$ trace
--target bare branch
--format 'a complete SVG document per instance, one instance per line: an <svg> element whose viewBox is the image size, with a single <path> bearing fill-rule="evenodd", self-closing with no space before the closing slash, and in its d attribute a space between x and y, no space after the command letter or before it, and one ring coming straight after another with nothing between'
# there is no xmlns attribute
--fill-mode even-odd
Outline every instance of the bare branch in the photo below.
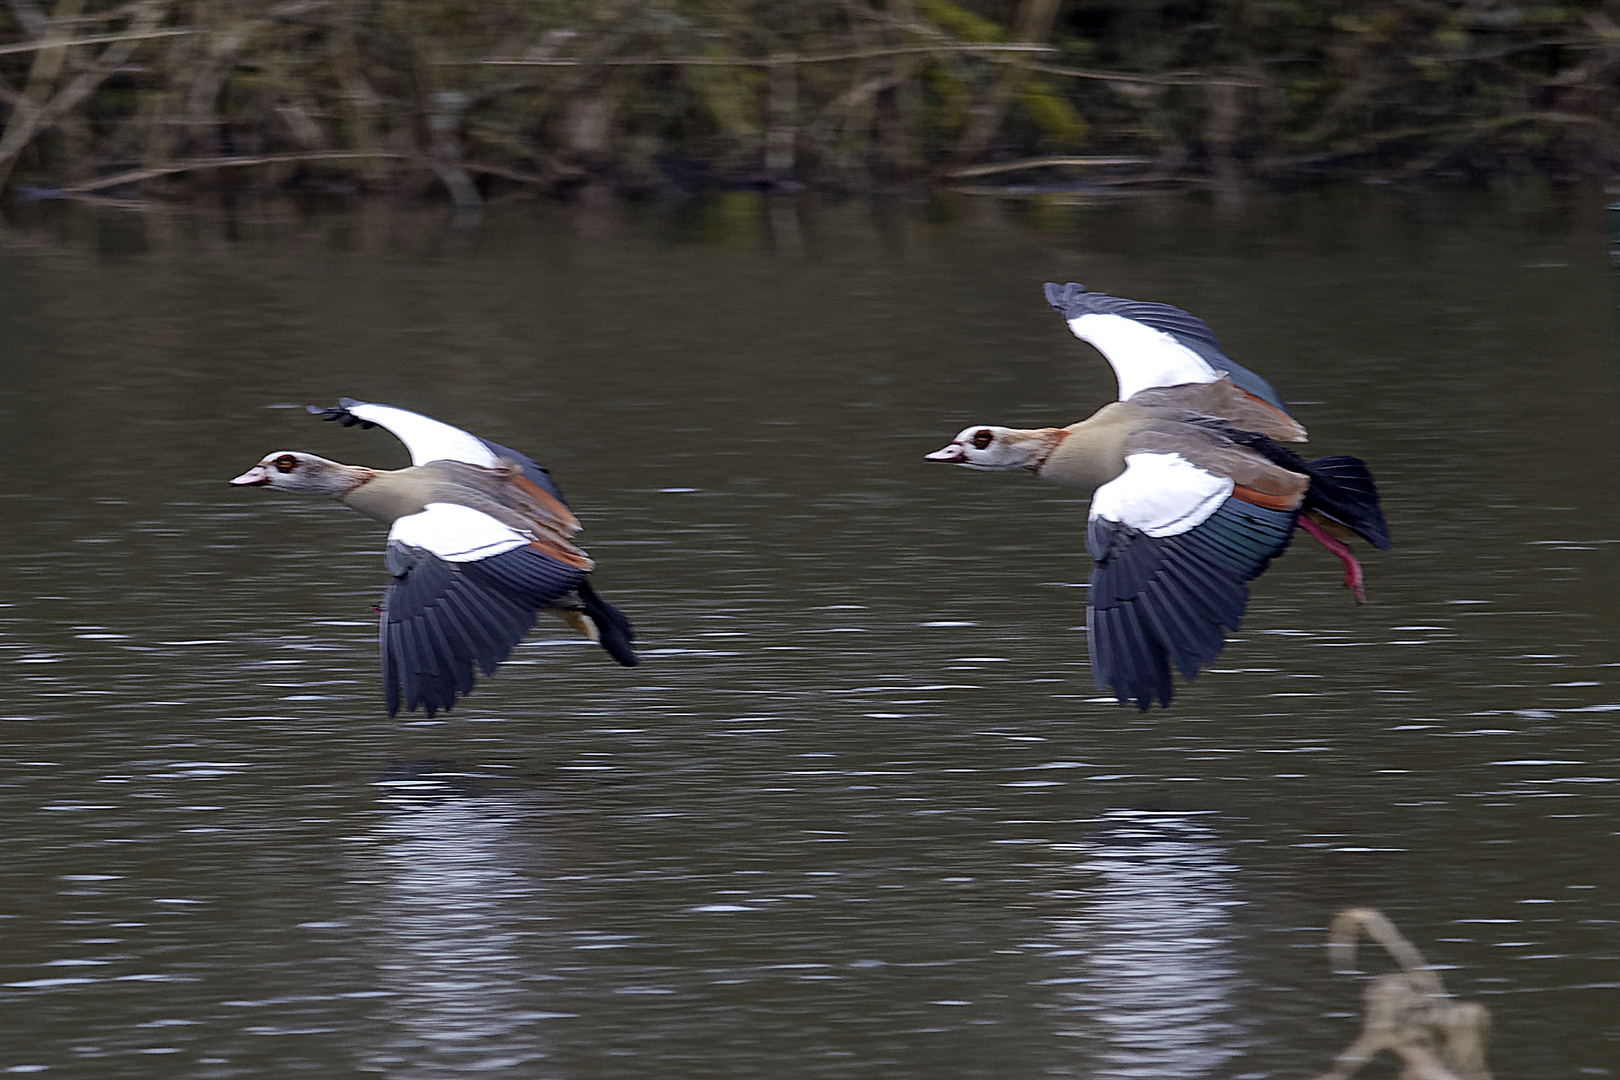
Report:
<svg viewBox="0 0 1620 1080"><path fill-rule="evenodd" d="M476 61L451 61L446 63L468 63L495 66L571 67L590 66L677 66L762 67L835 62L920 53L1029 53L1058 51L1047 45L958 43L953 45L924 45L877 48L825 54L784 54L757 58L735 57L645 57L590 60L566 58L493 58Z"/></svg>
<svg viewBox="0 0 1620 1080"><path fill-rule="evenodd" d="M0 54L12 54L96 44L130 41L181 36L196 33L192 28L168 28L154 30L93 35L77 38L46 39L23 43L0 46Z"/></svg>
<svg viewBox="0 0 1620 1080"><path fill-rule="evenodd" d="M1089 167L1099 167L1125 165L1144 165L1155 164L1158 159L1135 156L1053 156L963 167L946 171L943 175L955 179L962 179L999 173L1058 166Z"/></svg>
<svg viewBox="0 0 1620 1080"><path fill-rule="evenodd" d="M82 194L133 183L162 176L201 170L292 162L351 160L374 158L403 158L411 156L403 153L387 151L334 151L327 152L223 157L172 162L166 165L133 170L63 187L56 190L63 196Z"/></svg>

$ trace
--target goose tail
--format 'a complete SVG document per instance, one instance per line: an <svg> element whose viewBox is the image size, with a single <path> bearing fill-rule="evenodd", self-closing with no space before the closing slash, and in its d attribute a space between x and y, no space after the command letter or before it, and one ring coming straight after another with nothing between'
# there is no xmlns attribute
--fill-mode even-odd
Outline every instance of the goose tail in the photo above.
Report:
<svg viewBox="0 0 1620 1080"><path fill-rule="evenodd" d="M1312 480L1301 509L1314 512L1353 531L1379 550L1388 550L1391 545L1387 524L1382 513L1379 496L1373 477L1365 462L1350 455L1334 455L1303 461L1304 471Z"/></svg>
<svg viewBox="0 0 1620 1080"><path fill-rule="evenodd" d="M640 662L632 644L635 635L629 619L616 607L602 598L585 578L576 588L584 606L584 614L596 626L598 643L615 660L623 666L635 666Z"/></svg>

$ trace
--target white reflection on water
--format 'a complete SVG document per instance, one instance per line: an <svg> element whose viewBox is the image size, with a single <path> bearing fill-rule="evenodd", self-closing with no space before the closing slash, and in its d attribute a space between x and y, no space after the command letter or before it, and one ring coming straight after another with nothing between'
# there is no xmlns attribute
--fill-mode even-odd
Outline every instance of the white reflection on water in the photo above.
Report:
<svg viewBox="0 0 1620 1080"><path fill-rule="evenodd" d="M1081 856L1070 868L1085 877L1071 894L1073 914L1053 919L1054 957L1069 971L1046 983L1057 991L1053 1007L1059 1016L1058 1034L1085 1040L1090 1075L1099 1078L1198 1078L1220 1074L1223 1063L1243 1053L1244 1033L1237 1020L1236 995L1242 985L1229 910L1237 904L1234 866L1227 862L1216 831L1190 814L1126 809L1105 811L1092 835L1080 843L1054 845L1061 854Z"/></svg>
<svg viewBox="0 0 1620 1080"><path fill-rule="evenodd" d="M389 996L384 1017L393 1023L393 1037L366 1053L370 1063L397 1077L432 1077L467 1072L549 1076L541 1061L549 1055L544 1024L565 1014L545 1011L535 983L547 977L534 969L535 922L546 920L535 878L519 870L533 855L524 839L522 810L495 795L474 796L455 790L456 776L401 765L380 782L400 808L377 826L384 845L366 860L362 870L375 886L373 963Z"/></svg>

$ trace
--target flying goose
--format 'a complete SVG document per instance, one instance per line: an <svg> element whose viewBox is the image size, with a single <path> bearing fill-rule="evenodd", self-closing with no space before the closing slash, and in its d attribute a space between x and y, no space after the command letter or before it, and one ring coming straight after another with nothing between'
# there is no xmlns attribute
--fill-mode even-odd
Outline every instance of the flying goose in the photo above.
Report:
<svg viewBox="0 0 1620 1080"><path fill-rule="evenodd" d="M411 453L412 466L392 471L343 464L299 451L275 451L229 483L328 496L390 527L384 562L392 578L381 603L380 640L384 699L389 716L423 707L430 718L473 690L475 664L489 676L534 625L538 611L549 612L600 645L621 665L636 665L629 619L595 592L588 577L595 563L568 538L581 527L546 470L524 455L441 422L400 408L343 398L335 408L308 407L310 412L345 426L383 427L399 438Z"/></svg>
<svg viewBox="0 0 1620 1080"><path fill-rule="evenodd" d="M1269 383L1229 359L1205 322L1175 307L1089 292L1083 285L1047 283L1044 294L1075 335L1098 349L1116 373L1120 395L1089 418L1064 428L1017 429L992 425L970 425L927 459L988 471L1030 470L1043 479L1092 493L1086 544L1094 560L1085 622L1094 682L1145 712L1155 699L1167 706L1172 698L1171 660L1189 682L1224 649L1223 627L1238 630L1252 580L1287 546L1297 524L1344 562L1346 586L1364 603L1361 567L1342 540L1356 534L1381 550L1391 546L1372 476L1362 460L1342 455L1306 460L1282 444L1307 439Z"/></svg>

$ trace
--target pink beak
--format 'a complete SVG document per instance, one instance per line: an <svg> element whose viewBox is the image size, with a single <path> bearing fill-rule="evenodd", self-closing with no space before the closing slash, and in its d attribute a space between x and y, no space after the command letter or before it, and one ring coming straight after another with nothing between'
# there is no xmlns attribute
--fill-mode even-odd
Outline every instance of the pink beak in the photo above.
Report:
<svg viewBox="0 0 1620 1080"><path fill-rule="evenodd" d="M240 486L257 486L269 484L269 474L266 468L261 464L230 480L230 484Z"/></svg>
<svg viewBox="0 0 1620 1080"><path fill-rule="evenodd" d="M965 445L959 442L953 443L937 451L925 455L926 460L950 463L966 460Z"/></svg>

